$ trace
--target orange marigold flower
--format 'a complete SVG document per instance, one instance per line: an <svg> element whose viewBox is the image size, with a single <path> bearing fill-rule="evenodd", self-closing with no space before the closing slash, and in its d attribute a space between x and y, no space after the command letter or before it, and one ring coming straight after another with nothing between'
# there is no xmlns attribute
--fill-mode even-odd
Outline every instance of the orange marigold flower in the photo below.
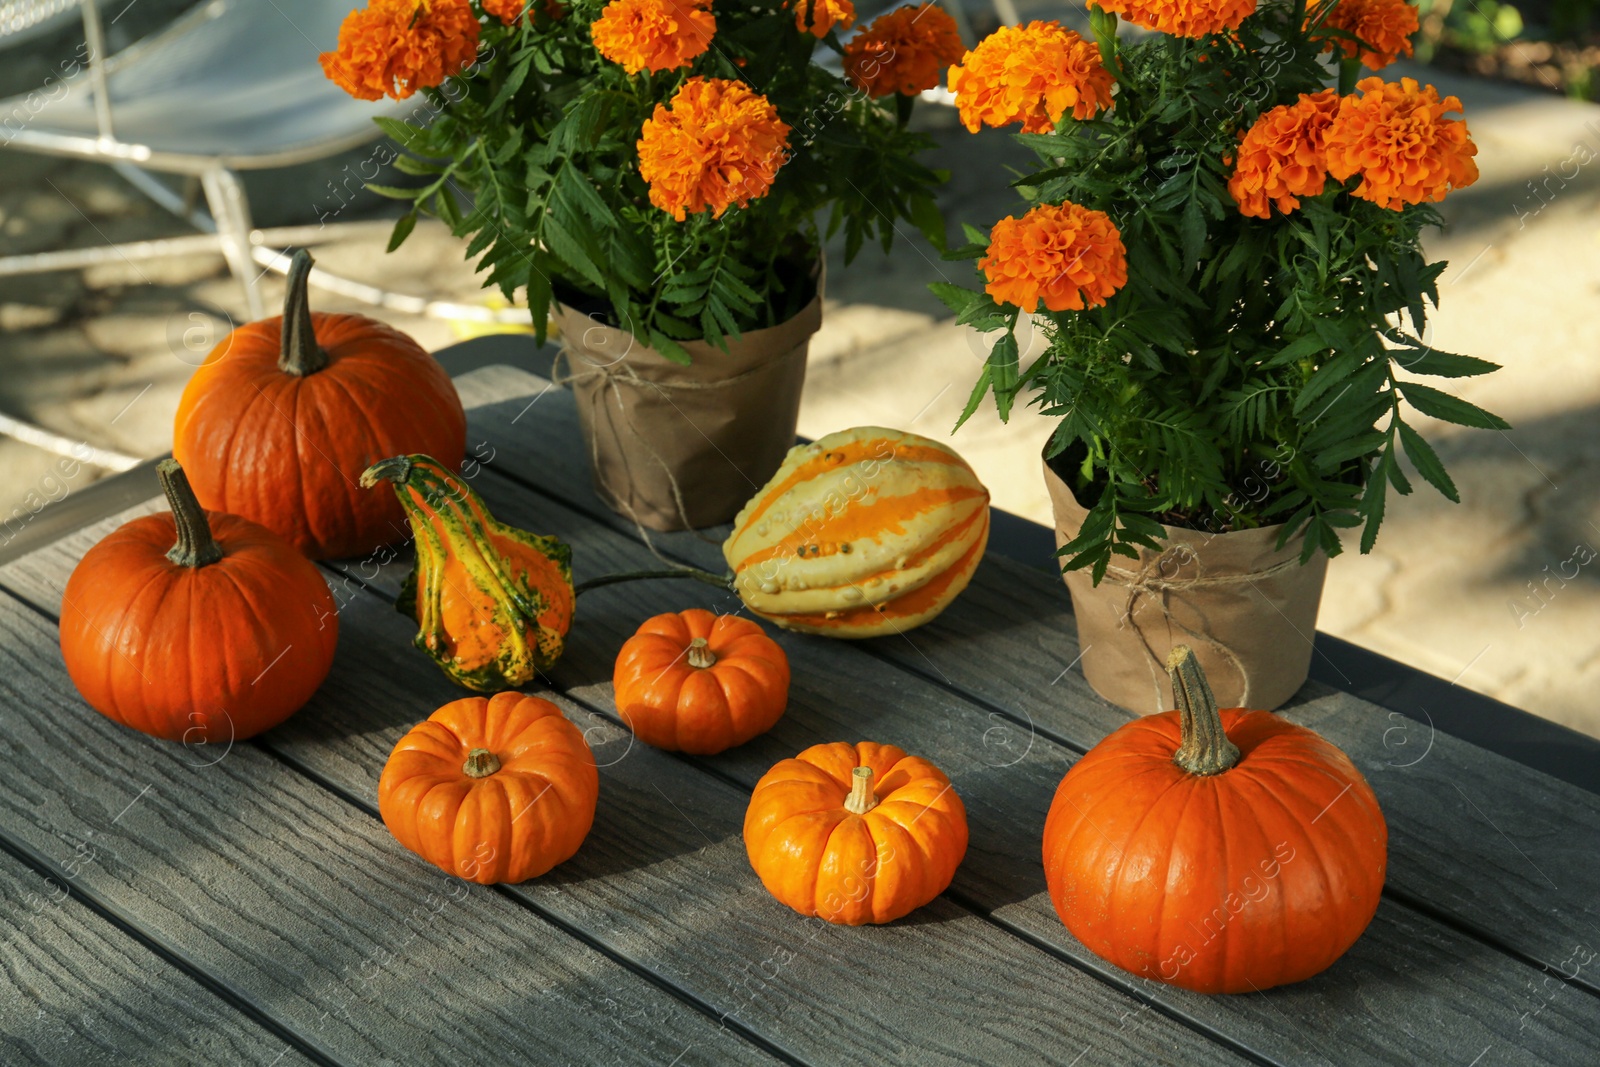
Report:
<svg viewBox="0 0 1600 1067"><path fill-rule="evenodd" d="M654 72L684 67L709 49L716 27L715 17L708 11L713 0L611 0L591 27L593 43L602 56L623 66L630 75L645 69Z"/></svg>
<svg viewBox="0 0 1600 1067"><path fill-rule="evenodd" d="M848 30L854 23L856 15L852 0L796 0L796 26L802 32L808 32L820 39L824 37L836 26L841 30Z"/></svg>
<svg viewBox="0 0 1600 1067"><path fill-rule="evenodd" d="M1324 52L1339 51L1347 60L1359 55L1362 63L1372 70L1382 69L1400 57L1413 55L1413 46L1410 38L1420 29L1417 9L1403 0L1339 0L1324 22L1324 26L1349 32L1359 39L1362 45L1350 40L1329 38L1324 44Z"/></svg>
<svg viewBox="0 0 1600 1067"><path fill-rule="evenodd" d="M489 15L497 18L503 23L508 25L529 14L534 6L542 6L544 13L552 20L561 18L566 12L565 4L560 0L518 0L481 0L484 11Z"/></svg>
<svg viewBox="0 0 1600 1067"><path fill-rule="evenodd" d="M1076 310L1100 306L1127 282L1126 250L1116 226L1106 214L1069 202L1060 205L1040 204L1019 219L1007 217L993 227L988 252L978 263L988 279L985 291L996 300L1033 313L1041 299L1049 311Z"/></svg>
<svg viewBox="0 0 1600 1067"><path fill-rule="evenodd" d="M905 6L883 14L845 45L844 68L850 81L874 99L897 93L909 96L937 86L943 69L960 60L965 52L954 18L934 3L923 3L918 6Z"/></svg>
<svg viewBox="0 0 1600 1067"><path fill-rule="evenodd" d="M1080 121L1112 106L1112 75L1104 69L1097 46L1053 21L1034 21L1023 27L1003 27L991 34L949 71L949 87L955 95L960 119L969 131L977 132L981 125L1004 126L1021 120L1024 132L1050 132L1068 110Z"/></svg>
<svg viewBox="0 0 1600 1067"><path fill-rule="evenodd" d="M1324 139L1328 170L1340 182L1358 173L1363 181L1351 194L1396 211L1408 204L1441 201L1450 190L1467 187L1477 181L1476 150L1463 119L1443 119L1446 113L1463 111L1461 101L1453 95L1441 100L1433 86L1421 86L1413 79L1404 77L1398 85L1371 76L1356 85L1361 95L1346 96Z"/></svg>
<svg viewBox="0 0 1600 1067"><path fill-rule="evenodd" d="M352 11L341 25L337 50L321 54L319 60L326 76L354 97L375 101L386 95L399 99L409 98L417 89L434 87L469 66L476 59L480 28L477 16L466 0L371 0L366 8Z"/></svg>
<svg viewBox="0 0 1600 1067"><path fill-rule="evenodd" d="M1296 103L1278 106L1262 114L1247 132L1241 132L1234 172L1227 185L1242 214L1265 219L1270 217L1269 203L1275 203L1283 214L1300 207L1299 197L1320 195L1326 180L1325 133L1341 106L1337 90L1328 89L1312 94L1301 94Z"/></svg>
<svg viewBox="0 0 1600 1067"><path fill-rule="evenodd" d="M773 104L738 80L697 78L688 79L667 105L656 105L653 117L644 123L638 146L641 176L650 184L650 202L683 222L687 213L712 210L717 218L735 203L741 208L768 192L787 157L789 126L781 121Z"/></svg>
<svg viewBox="0 0 1600 1067"><path fill-rule="evenodd" d="M1242 21L1256 10L1258 0L1103 0L1102 8L1140 27L1177 36L1196 38L1236 29Z"/></svg>

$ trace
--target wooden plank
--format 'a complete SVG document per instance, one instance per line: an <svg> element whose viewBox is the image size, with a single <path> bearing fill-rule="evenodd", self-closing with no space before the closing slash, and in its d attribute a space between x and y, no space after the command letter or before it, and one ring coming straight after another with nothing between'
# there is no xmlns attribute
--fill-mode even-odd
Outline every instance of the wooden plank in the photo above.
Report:
<svg viewBox="0 0 1600 1067"><path fill-rule="evenodd" d="M0 836L51 865L69 861L85 846L95 859L79 865L72 887L102 911L143 932L191 969L300 1037L300 1045L329 1059L358 1063L411 1061L420 1056L454 1062L526 1057L528 1062L716 1063L769 1061L758 1049L495 889L471 886L418 862L396 844L377 820L250 742L215 753L157 741L116 725L81 704L59 662L54 625L6 595L0 601L0 743L15 757L0 784ZM361 662L340 649L340 672L359 675Z"/></svg>
<svg viewBox="0 0 1600 1067"><path fill-rule="evenodd" d="M0 971L7 994L0 997L0 1060L9 1065L70 1063L84 1065L243 1063L289 1067L311 1063L300 1052L73 898L71 890L79 857L45 875L0 852Z"/></svg>
<svg viewBox="0 0 1600 1067"><path fill-rule="evenodd" d="M1600 949L1600 823L1600 797L1336 690L1312 684L1282 714L1322 733L1347 752L1373 784L1390 822L1389 894L1396 899L1471 929L1476 936L1557 972L1570 975L1573 962ZM1037 735L1082 753L1130 716L1099 698L1074 668L1080 650L1065 588L1014 562L991 555L962 596L934 623L904 636L863 642L861 648L979 703L996 714L990 744L1023 746ZM632 527L607 511L594 495L577 441L576 418L569 395L517 370L488 367L459 380L480 452L509 474L625 531ZM723 567L717 548L688 533L652 537L679 557L710 567ZM1583 967L1569 980L1600 993L1600 967Z"/></svg>
<svg viewBox="0 0 1600 1067"><path fill-rule="evenodd" d="M1054 956L1017 938L953 900L940 899L909 921L870 929L840 928L800 917L772 900L749 869L740 834L748 791L663 752L634 745L629 733L593 712L562 702L595 748L603 782L595 826L579 855L550 875L507 891L567 928L577 930L685 991L732 1027L744 1027L804 1063L845 1063L862 1047L887 1063L1122 1063L1128 1055L1142 1063L1236 1064L1244 1060ZM408 642L414 627L382 597L353 586L356 594L342 605L340 655L361 669L337 669L307 708L263 739L263 746L371 809L379 770L398 736L435 706L462 695ZM77 555L103 531L89 529L3 573L3 581L48 599ZM398 577L390 568L376 579L393 589Z"/></svg>
<svg viewBox="0 0 1600 1067"><path fill-rule="evenodd" d="M1438 1029L1431 1035L1443 1063L1480 1036L1484 1047L1516 1043L1524 1037L1525 1020L1539 1009L1548 1023L1549 1006L1540 1000L1504 996L1505 988L1532 985L1542 976L1404 907L1386 904L1379 920L1357 948L1333 973L1294 990L1275 991L1257 1008L1245 1010L1239 997L1222 1003L1163 988L1140 991L1195 1019L1214 1019L1218 1030L1232 1035L1249 1034L1250 1048L1277 1047L1287 1060L1315 1059L1355 1019L1378 1048L1386 1035L1395 1043L1414 1030L1408 1017L1421 1009L1432 1013ZM973 903L992 906L996 916L1070 954L1076 951L1086 967L1100 966L1061 930L1038 892L1037 834L1052 786L1076 755L1035 729L1032 752L1018 763L1035 782L1004 790L1007 799L987 815L994 821L980 833L975 811L975 839L1003 842L986 874L994 884L973 886ZM815 704L807 709L826 720L835 694L849 691L851 706L873 708L874 719L899 722L907 736L882 738L918 745L921 739L914 727L927 728L927 706L947 712L931 724L956 761L977 751L993 761L1010 753L992 751L1008 730L1020 747L1014 722L946 690L908 679L883 682L881 670L864 669L841 680L838 658L864 655L862 650L834 646L838 654L816 664ZM526 382L519 397L513 382L501 380L491 390L501 401L473 415L473 434L497 450L496 465L513 463L545 481L561 480L563 491L578 492L574 479L585 477L568 444L518 432L513 420L526 411L540 411L547 425L559 426L559 394L543 395L531 409ZM1435 987L1421 1003L1400 993L1400 976L1424 974L1431 965L1442 973L1475 954L1493 960L1500 973L1461 996ZM604 676L606 659L630 627L620 619L614 631L600 638L586 597L574 647L556 675L564 681L568 671L588 672L587 683ZM720 760L725 765L746 757L754 763L735 772L747 782L772 761L821 736L850 736L860 731L848 714L830 730L809 729L789 742L782 741L793 715L770 736ZM1290 1019L1278 1004L1316 998L1352 967L1360 977L1356 985L1385 985L1391 995L1354 997L1351 1016L1337 1010L1321 1016L1321 1026L1308 1025L1316 1013ZM1551 1062L1562 1062L1565 1041L1589 1048L1596 1042L1588 997L1562 986L1559 1000L1571 1016L1550 1035L1546 1050ZM582 574L639 566L645 559L640 551L620 551L609 557L577 523L574 538ZM542 502L522 502L512 493L503 493L505 518L544 532L564 534L559 507ZM635 599L632 622L659 608L704 600L700 589L672 588L671 593L637 594L628 587L614 587L606 593ZM1404 932L1411 921L1424 922L1437 953L1419 953ZM948 745L949 710L962 709L968 732L958 745ZM598 706L606 704L605 685L575 685L569 691ZM1038 798L1031 822L1018 807L1015 797ZM1031 769L1043 752L1050 752L1055 765L1041 774ZM978 855L976 847L957 884L963 892ZM1029 923L1001 910L1009 906L1033 909ZM825 642L785 639L792 651ZM578 652L584 641L610 642L607 648ZM1561 959L1571 971L1571 946ZM927 743L920 744L923 753L939 758ZM1390 1055L1411 1055L1396 1044ZM979 775L994 768L971 767ZM921 699L907 700L908 690Z"/></svg>

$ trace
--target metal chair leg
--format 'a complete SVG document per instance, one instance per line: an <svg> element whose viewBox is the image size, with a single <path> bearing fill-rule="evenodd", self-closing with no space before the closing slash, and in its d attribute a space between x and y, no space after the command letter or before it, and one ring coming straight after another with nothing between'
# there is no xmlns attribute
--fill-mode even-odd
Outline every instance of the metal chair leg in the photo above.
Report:
<svg viewBox="0 0 1600 1067"><path fill-rule="evenodd" d="M252 226L248 202L242 184L234 173L222 167L202 174L202 186L221 241L222 250L231 271L244 290L248 313L252 321L265 318L265 308L256 280L257 272L252 259L250 237Z"/></svg>

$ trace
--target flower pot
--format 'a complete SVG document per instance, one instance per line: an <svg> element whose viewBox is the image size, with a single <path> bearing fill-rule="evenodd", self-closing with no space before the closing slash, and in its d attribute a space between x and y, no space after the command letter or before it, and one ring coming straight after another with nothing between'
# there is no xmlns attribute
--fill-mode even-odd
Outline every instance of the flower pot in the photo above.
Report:
<svg viewBox="0 0 1600 1067"><path fill-rule="evenodd" d="M1296 536L1282 549L1276 548L1281 526L1215 534L1164 525L1165 546L1161 551L1140 548L1138 561L1117 555L1096 587L1087 568L1064 573L1076 617L1084 675L1094 690L1107 700L1137 713L1158 713L1176 707L1164 666L1174 644L1192 646L1221 706L1273 710L1288 700L1308 678L1317 613L1328 559L1320 550L1304 566L1299 563L1304 537ZM1046 461L1043 475L1054 508L1057 547L1076 537L1088 511Z"/></svg>
<svg viewBox="0 0 1600 1067"><path fill-rule="evenodd" d="M792 318L774 327L748 331L738 338L727 338L728 352L702 341L684 344L694 360L688 367L671 361L625 332L565 305L556 314L566 366L558 378L574 392L596 492L614 512L652 529L665 531L704 527L730 521L751 495L770 478L794 443L810 337L821 327L822 282L819 277L815 298Z"/></svg>

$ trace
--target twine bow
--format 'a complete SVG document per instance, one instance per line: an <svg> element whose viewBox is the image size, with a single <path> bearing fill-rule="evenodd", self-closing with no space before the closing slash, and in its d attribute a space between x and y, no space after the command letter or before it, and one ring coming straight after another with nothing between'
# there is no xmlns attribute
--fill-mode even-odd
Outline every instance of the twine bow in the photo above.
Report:
<svg viewBox="0 0 1600 1067"><path fill-rule="evenodd" d="M1233 649L1210 634L1196 630L1182 622L1173 613L1168 594L1173 591L1248 583L1274 576L1300 566L1298 558L1293 557L1264 570L1246 573L1212 576L1199 573L1192 577L1166 577L1166 567L1171 563L1178 569L1191 560L1199 571L1204 571L1198 554L1186 544L1179 544L1168 548L1147 562L1138 571L1112 566L1107 567L1105 578L1127 589L1128 594L1122 615L1123 623L1132 625L1148 657L1154 690L1156 710L1163 710L1161 683L1167 676L1165 663L1133 617L1140 597L1154 597L1168 628L1175 627L1191 637L1216 649L1241 678L1243 687L1238 706L1250 707L1251 680L1240 658Z"/></svg>
<svg viewBox="0 0 1600 1067"><path fill-rule="evenodd" d="M671 564L656 548L630 498L606 480L600 457L599 413L613 399L618 419L647 456L659 467L666 480L679 519L686 530L705 543L719 546L720 542L701 533L691 525L680 485L666 459L660 454L636 424L629 406L624 401L623 386L655 389L692 427L696 424L671 400L670 392L697 392L727 388L771 369L790 353L761 363L733 375L709 381L656 381L644 378L625 362L626 354L609 364L594 363L563 334L552 367L552 383L564 387L599 379L599 387L592 393L590 425L598 430L590 436L592 467L607 493L620 505L649 549L662 562ZM628 451L619 447L616 452L629 481L636 481L628 467ZM721 450L696 426L696 430L721 455ZM586 369L576 369L580 359ZM751 481L751 492L760 487Z"/></svg>

